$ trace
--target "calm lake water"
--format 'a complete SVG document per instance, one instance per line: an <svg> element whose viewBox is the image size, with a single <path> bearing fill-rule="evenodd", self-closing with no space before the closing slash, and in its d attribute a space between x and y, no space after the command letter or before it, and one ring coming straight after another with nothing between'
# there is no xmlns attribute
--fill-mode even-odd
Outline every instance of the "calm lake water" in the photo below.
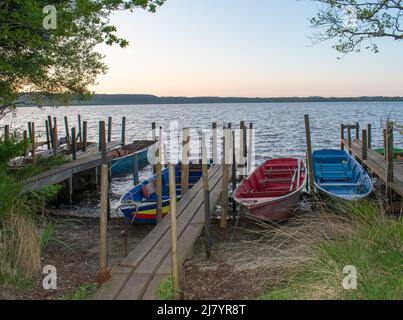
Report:
<svg viewBox="0 0 403 320"><path fill-rule="evenodd" d="M119 140L121 131L121 117L126 116L126 140L151 138L151 123L155 122L163 127L165 133L169 134L170 121L178 121L179 133L183 127L189 127L200 132L203 129L209 129L212 122L217 122L219 126L231 122L237 126L241 120L254 123L255 133L256 163L260 163L265 159L273 157L290 156L305 156L305 139L304 114L310 114L313 149L338 148L340 136L340 123L352 123L359 122L363 129L368 123L372 123L372 132L373 146L381 146L382 142L381 124L385 122L388 117L393 121L403 123L403 102L339 102L335 103L272 103L250 104L202 104L180 105L145 105L123 106L77 106L53 108L18 108L16 117L9 117L0 121L0 128L7 122L14 128L26 129L28 121L35 121L37 134L45 136L45 120L48 114L58 118L59 136L64 136L64 116L68 116L70 126L76 126L79 113L82 119L88 121L89 140L98 141L98 121L103 120L107 121L108 116L113 116L113 140ZM114 207L118 205L118 197L132 186L132 180L128 177L113 181ZM403 136L396 131L395 138L395 145L403 148ZM78 207L86 212L90 208L94 209L94 203L90 200L87 206L81 203ZM149 175L150 167L142 173L143 177ZM192 143L193 149L193 155L197 153L196 145Z"/></svg>

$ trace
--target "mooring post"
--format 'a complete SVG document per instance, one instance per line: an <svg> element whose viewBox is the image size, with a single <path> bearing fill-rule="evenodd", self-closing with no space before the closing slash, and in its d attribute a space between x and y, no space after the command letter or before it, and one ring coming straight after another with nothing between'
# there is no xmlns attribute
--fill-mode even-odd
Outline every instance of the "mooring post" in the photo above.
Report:
<svg viewBox="0 0 403 320"><path fill-rule="evenodd" d="M253 145L253 123L250 123L249 126L248 138L247 157L247 166L248 170L247 174L250 174L252 169L252 159L253 153L252 155Z"/></svg>
<svg viewBox="0 0 403 320"><path fill-rule="evenodd" d="M46 141L48 150L52 149L51 148L51 142L50 135L51 135L50 133L48 120L45 120L46 136Z"/></svg>
<svg viewBox="0 0 403 320"><path fill-rule="evenodd" d="M82 151L86 151L87 147L87 139L88 129L88 125L87 121L83 121L83 144Z"/></svg>
<svg viewBox="0 0 403 320"><path fill-rule="evenodd" d="M82 127L81 116L82 115L78 114L78 138L80 141L81 143L82 141Z"/></svg>
<svg viewBox="0 0 403 320"><path fill-rule="evenodd" d="M72 159L75 160L77 159L77 152L76 135L76 128L74 127L72 128L71 129L71 138L72 136L71 145Z"/></svg>
<svg viewBox="0 0 403 320"><path fill-rule="evenodd" d="M162 201L162 138L161 140L162 134L162 127L160 127L160 134L158 144L157 156L156 173L156 190L157 202L156 211L157 223L159 223L162 219L163 212Z"/></svg>
<svg viewBox="0 0 403 320"><path fill-rule="evenodd" d="M53 149L53 130L52 119L50 115L48 115L48 119L47 119L49 131L49 135L51 144L51 149Z"/></svg>
<svg viewBox="0 0 403 320"><path fill-rule="evenodd" d="M234 221L235 221L236 217L236 202L234 198L234 193L236 189L236 165L237 167L236 160L235 141L235 133L232 129L231 131L232 139L231 139L232 159L232 196L232 213Z"/></svg>
<svg viewBox="0 0 403 320"><path fill-rule="evenodd" d="M246 161L244 157L245 143L244 137L245 123L244 121L241 121L240 124L239 147L240 145L239 152L239 162L238 166L239 170L239 179L241 183L245 176L246 165Z"/></svg>
<svg viewBox="0 0 403 320"><path fill-rule="evenodd" d="M107 137L107 141L110 142L112 141L112 118L110 115L108 118L108 126Z"/></svg>
<svg viewBox="0 0 403 320"><path fill-rule="evenodd" d="M190 129L188 128L184 128L182 132L182 153L181 174L181 194L182 196L188 192L189 182L189 153L190 133Z"/></svg>
<svg viewBox="0 0 403 320"><path fill-rule="evenodd" d="M171 235L171 271L173 296L174 300L179 300L183 299L183 292L180 287L180 276L178 250L177 220L176 194L176 187L175 166L173 163L169 163L168 167L169 173L169 186L170 208L170 213Z"/></svg>
<svg viewBox="0 0 403 320"><path fill-rule="evenodd" d="M367 160L368 151L367 136L367 130L362 130L362 150L361 161L364 166L364 160Z"/></svg>
<svg viewBox="0 0 403 320"><path fill-rule="evenodd" d="M57 126L55 123L53 127L53 132L52 136L53 140L52 144L53 146L53 155L55 156L57 155L58 143Z"/></svg>
<svg viewBox="0 0 403 320"><path fill-rule="evenodd" d="M5 125L4 130L4 141L7 142L11 139L9 139L10 135L10 127L9 125Z"/></svg>
<svg viewBox="0 0 403 320"><path fill-rule="evenodd" d="M134 186L138 185L139 183L139 173L138 158L138 154L136 153L135 152L132 158L132 170Z"/></svg>
<svg viewBox="0 0 403 320"><path fill-rule="evenodd" d="M29 135L30 135L32 131L31 123L30 120L27 124L28 128L28 131Z"/></svg>
<svg viewBox="0 0 403 320"><path fill-rule="evenodd" d="M64 118L65 129L66 137L66 142L67 146L70 146L70 132L68 124L68 119L66 115Z"/></svg>
<svg viewBox="0 0 403 320"><path fill-rule="evenodd" d="M230 129L224 129L223 140L222 164L223 170L222 186L221 201L221 206L222 210L221 215L221 221L220 225L222 229L227 227L228 211L229 211L228 204L228 197L229 175L229 167L228 163L231 162L227 160L232 156L229 151L231 142L231 133Z"/></svg>
<svg viewBox="0 0 403 320"><path fill-rule="evenodd" d="M23 132L24 148L24 156L27 156L28 139L28 135L27 130L24 130Z"/></svg>
<svg viewBox="0 0 403 320"><path fill-rule="evenodd" d="M31 152L33 163L35 163L36 158L36 154L35 131L35 124L33 121L30 126L31 128L30 136L31 144Z"/></svg>
<svg viewBox="0 0 403 320"><path fill-rule="evenodd" d="M211 253L212 240L211 227L211 223L210 200L210 196L208 176L208 166L207 147L205 142L205 138L203 136L202 141L203 141L202 146L202 176L203 180L204 202L205 225L206 247L206 253L208 258L210 257Z"/></svg>
<svg viewBox="0 0 403 320"><path fill-rule="evenodd" d="M352 140L351 131L351 125L347 125L348 143L348 151L351 155Z"/></svg>
<svg viewBox="0 0 403 320"><path fill-rule="evenodd" d="M386 149L385 151L387 163L386 161L386 194L388 199L391 200L391 196L392 190L391 184L392 184L394 179L393 168L394 170L393 161L393 143L394 145L393 138L393 131L394 127L393 122L388 121L386 127L387 132L386 133Z"/></svg>
<svg viewBox="0 0 403 320"><path fill-rule="evenodd" d="M156 142L157 141L156 132L156 123L154 122L152 122L152 141ZM153 174L157 173L156 172L156 165L153 165L152 168Z"/></svg>
<svg viewBox="0 0 403 320"><path fill-rule="evenodd" d="M100 121L100 130L99 134L100 138L101 148L102 163L101 168L101 191L100 214L100 262L100 269L98 275L98 282L102 283L106 281L110 278L110 275L107 268L108 264L108 245L107 241L108 237L107 231L108 217L108 205L109 185L108 178L109 174L108 172L106 140L105 123L104 121Z"/></svg>
<svg viewBox="0 0 403 320"><path fill-rule="evenodd" d="M218 150L217 131L217 124L218 123L214 122L212 124L212 158L213 164L217 164L218 162Z"/></svg>
<svg viewBox="0 0 403 320"><path fill-rule="evenodd" d="M367 145L368 149L371 149L372 147L372 128L371 124L368 124L367 127Z"/></svg>
<svg viewBox="0 0 403 320"><path fill-rule="evenodd" d="M359 134L360 126L358 122L357 121L355 126L356 132L356 139L358 142L360 138Z"/></svg>
<svg viewBox="0 0 403 320"><path fill-rule="evenodd" d="M306 133L307 153L307 159L309 171L309 188L311 193L313 194L315 190L314 187L314 173L313 169L312 152L311 134L310 127L309 115L305 113L304 117Z"/></svg>
<svg viewBox="0 0 403 320"><path fill-rule="evenodd" d="M125 144L126 122L126 117L122 117L122 126L121 139L121 143L123 147Z"/></svg>
<svg viewBox="0 0 403 320"><path fill-rule="evenodd" d="M383 140L384 156L385 160L387 160L387 155L386 151L387 147L387 129L385 128L383 128Z"/></svg>
<svg viewBox="0 0 403 320"><path fill-rule="evenodd" d="M344 131L345 127L344 124L341 124L340 129L340 149L343 150L344 150L344 138L345 140Z"/></svg>

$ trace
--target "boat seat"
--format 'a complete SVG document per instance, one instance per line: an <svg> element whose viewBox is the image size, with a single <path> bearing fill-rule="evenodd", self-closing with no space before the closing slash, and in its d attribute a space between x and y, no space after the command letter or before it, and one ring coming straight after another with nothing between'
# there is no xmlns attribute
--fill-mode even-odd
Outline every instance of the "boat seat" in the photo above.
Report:
<svg viewBox="0 0 403 320"><path fill-rule="evenodd" d="M321 183L320 186L323 187L359 187L363 186L363 183Z"/></svg>
<svg viewBox="0 0 403 320"><path fill-rule="evenodd" d="M336 178L340 179L347 178L352 178L353 176L353 172L352 170L344 171L330 171L318 170L316 171L315 172L315 176L322 178L328 179L332 179Z"/></svg>

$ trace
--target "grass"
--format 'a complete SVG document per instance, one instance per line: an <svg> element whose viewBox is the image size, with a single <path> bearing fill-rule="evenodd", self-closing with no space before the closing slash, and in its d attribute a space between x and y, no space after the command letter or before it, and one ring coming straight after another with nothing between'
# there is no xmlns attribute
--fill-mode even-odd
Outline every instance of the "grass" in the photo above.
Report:
<svg viewBox="0 0 403 320"><path fill-rule="evenodd" d="M306 259L289 268L283 280L279 286L269 288L261 295L260 299L363 299L385 299L389 300L402 299L403 279L403 222L401 218L396 219L385 215L382 208L373 202L365 201L349 204L344 204L343 212L338 215L330 215L326 213L327 224L333 226L332 233L326 232L327 236L310 235L308 242L306 237L295 239L307 253ZM342 271L347 266L354 266L357 271L357 288L348 290L343 287L343 279L348 275ZM283 231L282 237L287 237L287 231Z"/></svg>
<svg viewBox="0 0 403 320"><path fill-rule="evenodd" d="M89 284L84 284L79 287L76 291L70 294L67 294L60 297L60 300L88 300L94 295L97 290L97 284L93 283L87 283Z"/></svg>
<svg viewBox="0 0 403 320"><path fill-rule="evenodd" d="M173 300L173 286L171 277L168 277L166 280L161 282L158 287L155 294L161 300Z"/></svg>

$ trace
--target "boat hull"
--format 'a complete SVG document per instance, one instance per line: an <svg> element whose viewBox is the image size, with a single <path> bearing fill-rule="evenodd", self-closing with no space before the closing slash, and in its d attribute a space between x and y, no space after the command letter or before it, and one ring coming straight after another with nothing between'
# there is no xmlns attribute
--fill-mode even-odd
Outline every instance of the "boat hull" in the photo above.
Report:
<svg viewBox="0 0 403 320"><path fill-rule="evenodd" d="M301 196L301 192L299 192L294 194L286 199L272 200L265 204L255 206L251 206L243 205L244 209L244 215L251 216L259 220L265 221L278 222L289 219L295 210L296 207Z"/></svg>
<svg viewBox="0 0 403 320"><path fill-rule="evenodd" d="M238 202L242 208L241 213L258 220L276 222L288 219L294 211L301 195L302 190L306 183L306 172L305 163L301 160L293 158L281 158L267 161L248 176L238 187L234 194L234 200Z"/></svg>

